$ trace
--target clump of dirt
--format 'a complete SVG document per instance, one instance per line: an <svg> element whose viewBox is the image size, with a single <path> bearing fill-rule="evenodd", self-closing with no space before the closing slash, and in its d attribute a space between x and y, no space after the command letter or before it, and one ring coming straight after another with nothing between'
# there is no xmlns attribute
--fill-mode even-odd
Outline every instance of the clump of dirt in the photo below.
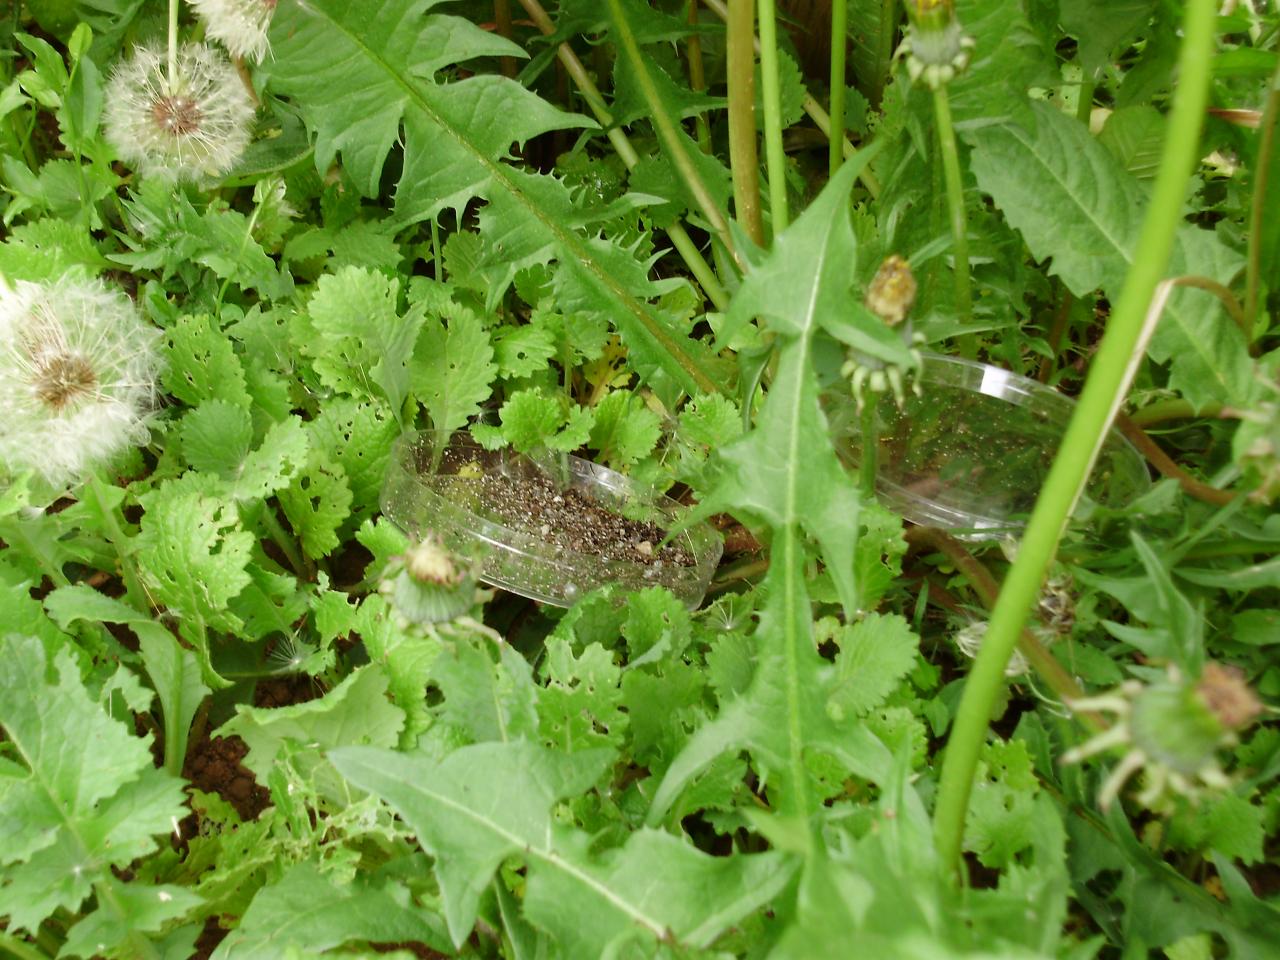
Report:
<svg viewBox="0 0 1280 960"><path fill-rule="evenodd" d="M550 477L536 468L514 472L487 470L468 471L473 463L459 451L451 449L446 454L441 472L455 474L449 481L461 481L473 488L483 506L483 514L513 529L522 530L542 538L562 550L593 555L608 560L630 562L646 567L658 563L687 567L695 566L695 559L687 548L678 542L660 545L669 532L654 522L628 518L608 508L606 504L572 486L560 487Z"/></svg>
<svg viewBox="0 0 1280 960"><path fill-rule="evenodd" d="M232 805L244 821L254 820L271 803L269 790L258 784L252 772L240 763L249 750L243 740L236 736L223 737L205 737L189 748L183 774L195 787L205 792L217 794Z"/></svg>
<svg viewBox="0 0 1280 960"><path fill-rule="evenodd" d="M253 706L261 708L278 708L307 702L319 697L322 693L319 683L312 677L304 673L300 673L260 680L255 686L253 697Z"/></svg>

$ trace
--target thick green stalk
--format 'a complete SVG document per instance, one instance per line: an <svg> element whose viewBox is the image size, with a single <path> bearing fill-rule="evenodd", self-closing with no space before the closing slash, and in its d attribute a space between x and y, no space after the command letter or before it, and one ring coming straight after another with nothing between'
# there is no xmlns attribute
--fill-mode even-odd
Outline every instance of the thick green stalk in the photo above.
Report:
<svg viewBox="0 0 1280 960"><path fill-rule="evenodd" d="M831 136L832 127L829 114L807 90L802 103L802 108L824 135ZM881 188L878 179L866 164L860 169L858 177L872 198L879 198ZM724 22L728 23L730 12L724 0L702 0L703 4ZM851 159L859 149L845 136L842 142L843 155L845 160ZM759 53L759 42L753 38L754 50ZM896 8L896 0L886 0L886 2Z"/></svg>
<svg viewBox="0 0 1280 960"><path fill-rule="evenodd" d="M984 642L966 683L942 767L934 824L936 842L944 871L957 874L972 783L993 708L1005 682L1003 673L1031 607L1037 597L1067 521L1136 366L1136 351L1142 337L1149 302L1168 265L1188 179L1196 162L1210 74L1215 8L1214 0L1188 0L1176 89L1160 166L1135 257L1093 363L1082 394L998 598Z"/></svg>
<svg viewBox="0 0 1280 960"><path fill-rule="evenodd" d="M1162 401L1158 401L1136 411L1129 418L1135 426L1144 429L1169 420L1202 417L1210 418L1220 416L1224 405L1217 403L1209 403L1197 409L1187 399L1175 398Z"/></svg>
<svg viewBox="0 0 1280 960"><path fill-rule="evenodd" d="M169 0L168 15L167 77L171 95L176 92L177 80L177 61L178 27L180 0Z"/></svg>
<svg viewBox="0 0 1280 960"><path fill-rule="evenodd" d="M843 147L845 123L846 64L847 42L847 0L832 0L831 15L830 119L828 132L829 154L829 176L835 176L843 159Z"/></svg>
<svg viewBox="0 0 1280 960"><path fill-rule="evenodd" d="M619 157L629 171L639 163L640 157L624 131L615 124L604 99L584 65L567 43L562 43L557 50L558 59L577 87L603 129ZM713 304L721 311L727 309L730 297L721 284L715 272L707 262L683 226L677 223L666 229L668 237ZM536 0L518 0L540 31L548 36L556 30L550 17Z"/></svg>
<svg viewBox="0 0 1280 960"><path fill-rule="evenodd" d="M18 939L17 936L0 931L0 953L4 953L16 960L47 960L50 955L42 952L24 941Z"/></svg>
<svg viewBox="0 0 1280 960"><path fill-rule="evenodd" d="M1252 341L1254 325L1259 307L1259 295L1261 260L1261 236L1272 156L1275 150L1276 130L1280 117L1280 67L1278 67L1272 79L1259 131L1259 149L1255 163L1253 191L1248 238L1248 257L1246 275L1246 297L1243 320L1246 338ZM1280 189L1280 185L1270 185L1271 189Z"/></svg>
<svg viewBox="0 0 1280 960"><path fill-rule="evenodd" d="M953 270L957 315L961 323L968 323L972 313L966 215L958 151L946 85L942 83L934 91L934 104L953 241L954 266ZM970 341L961 351L971 358L977 351Z"/></svg>
<svg viewBox="0 0 1280 960"><path fill-rule="evenodd" d="M1078 120L1087 127L1090 123L1092 114L1093 102L1096 89L1096 77L1087 73L1082 65L1082 78L1078 96L1077 110L1076 115Z"/></svg>
<svg viewBox="0 0 1280 960"><path fill-rule="evenodd" d="M721 242L734 258L738 258L724 213L719 208L693 162L680 135L676 122L669 113L643 58L640 48L619 0L608 0L615 34L623 53L631 63L632 71L648 108L650 118L669 157L681 179L692 195L701 212Z"/></svg>
<svg viewBox="0 0 1280 960"><path fill-rule="evenodd" d="M755 60L754 0L730 0L726 10L729 147L736 217L756 245L763 245L764 238L759 189L759 166L754 108Z"/></svg>
<svg viewBox="0 0 1280 960"><path fill-rule="evenodd" d="M786 162L782 139L781 98L779 75L775 0L759 0L759 33L761 48L761 65L766 163L769 179L769 190L772 234L776 236L786 228L789 222L786 188Z"/></svg>
<svg viewBox="0 0 1280 960"><path fill-rule="evenodd" d="M875 498L876 476L878 469L878 445L879 441L878 420L878 411L879 395L872 391L865 401L860 414L862 443L860 470L860 488L864 498Z"/></svg>

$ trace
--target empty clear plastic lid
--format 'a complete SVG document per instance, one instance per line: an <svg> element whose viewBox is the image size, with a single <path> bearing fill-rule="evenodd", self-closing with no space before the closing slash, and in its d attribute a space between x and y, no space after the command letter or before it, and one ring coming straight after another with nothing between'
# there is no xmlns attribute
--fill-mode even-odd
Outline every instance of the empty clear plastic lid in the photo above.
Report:
<svg viewBox="0 0 1280 960"><path fill-rule="evenodd" d="M993 539L1021 531L1046 478L1074 408L1074 401L1047 386L997 367L963 359L927 354L918 380L919 396L909 390L900 409L889 396L877 403L877 492L886 504L913 522L945 528L967 539ZM1085 495L1101 505L1122 507L1148 489L1151 481L1143 458L1123 436L1111 430L1089 480ZM856 428L848 432L849 456L853 463L861 463L863 438Z"/></svg>
<svg viewBox="0 0 1280 960"><path fill-rule="evenodd" d="M614 471L572 455L527 456L513 452L484 450L462 434L437 451L428 432L402 436L394 450L381 497L383 513L412 537L438 536L448 548L478 563L483 581L541 602L569 607L586 592L613 583L628 591L658 585L666 587L691 609L700 604L723 549L720 534L707 524L697 524L663 542L688 509Z"/></svg>

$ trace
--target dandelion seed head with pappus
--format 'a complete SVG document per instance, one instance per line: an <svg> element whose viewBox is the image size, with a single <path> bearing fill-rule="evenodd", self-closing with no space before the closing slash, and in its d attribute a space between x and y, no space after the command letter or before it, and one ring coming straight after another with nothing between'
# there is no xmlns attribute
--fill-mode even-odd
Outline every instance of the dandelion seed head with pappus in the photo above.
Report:
<svg viewBox="0 0 1280 960"><path fill-rule="evenodd" d="M190 4L205 23L208 35L222 43L232 55L254 62L261 62L269 50L268 27L277 4L275 0L190 0Z"/></svg>
<svg viewBox="0 0 1280 960"><path fill-rule="evenodd" d="M13 290L0 283L0 464L12 472L33 471L54 487L65 488L95 467L148 440L146 418L154 403L160 362L158 348L160 333L142 321L129 297L97 280L65 278L49 284L18 282Z"/></svg>
<svg viewBox="0 0 1280 960"><path fill-rule="evenodd" d="M178 50L174 83L169 80L166 54L156 47L140 46L114 70L108 87L104 133L122 161L145 174L183 180L224 175L237 162L250 141L250 126L256 109L235 68L221 51L207 44L185 44Z"/></svg>

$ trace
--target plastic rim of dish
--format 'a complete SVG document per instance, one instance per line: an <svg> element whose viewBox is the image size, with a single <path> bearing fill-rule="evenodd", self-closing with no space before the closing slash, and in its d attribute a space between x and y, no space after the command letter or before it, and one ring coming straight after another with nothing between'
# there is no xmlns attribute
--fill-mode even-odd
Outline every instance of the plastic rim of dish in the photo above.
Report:
<svg viewBox="0 0 1280 960"><path fill-rule="evenodd" d="M918 380L920 396L909 390L900 409L886 394L877 405L878 433L877 492L886 504L914 523L941 527L966 540L998 539L1021 531L1043 483L1073 411L1076 401L1041 383L986 363L926 353ZM1103 506L1120 507L1148 490L1151 482L1144 459L1126 438L1112 428L1099 456L1086 489L1086 497ZM861 460L862 437L855 428L850 437L850 457L855 463Z"/></svg>
<svg viewBox="0 0 1280 960"><path fill-rule="evenodd" d="M607 557L595 552L561 547L538 531L515 526L496 511L481 506L481 472L498 473L514 479L534 471L550 476L551 462L508 451L488 451L459 434L436 456L431 432L405 434L395 444L381 496L382 513L415 540L434 533L451 550L478 563L480 580L540 602L567 607L590 591L611 583L628 590L664 585L691 610L700 604L722 553L722 537L707 523L695 525L673 536L671 545L682 547L693 561L690 565L665 562L659 557L647 563ZM687 508L668 497L642 488L620 473L575 456L567 455L559 464L569 487L621 516L640 511L665 530L677 525Z"/></svg>

